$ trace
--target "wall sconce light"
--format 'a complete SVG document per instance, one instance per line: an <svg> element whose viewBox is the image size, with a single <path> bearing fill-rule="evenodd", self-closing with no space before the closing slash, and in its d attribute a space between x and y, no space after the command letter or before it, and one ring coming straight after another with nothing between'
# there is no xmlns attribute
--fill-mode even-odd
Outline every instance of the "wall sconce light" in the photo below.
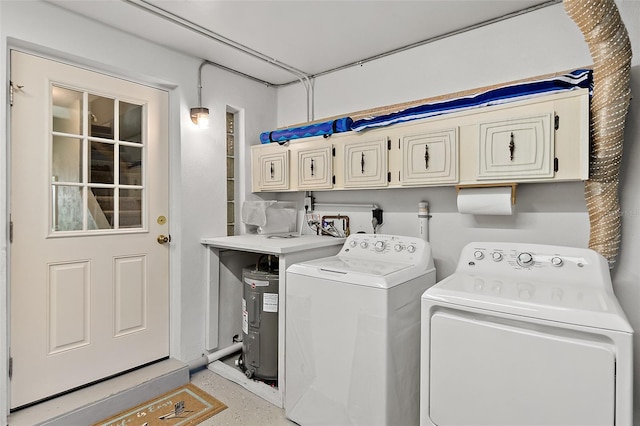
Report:
<svg viewBox="0 0 640 426"><path fill-rule="evenodd" d="M192 122L200 128L207 128L209 125L209 109L202 106L202 67L208 62L206 61L201 64L199 68L198 81L198 107L192 108L190 110L190 115Z"/></svg>
<svg viewBox="0 0 640 426"><path fill-rule="evenodd" d="M191 121L195 124L200 128L207 128L209 125L209 109L202 107L190 108Z"/></svg>

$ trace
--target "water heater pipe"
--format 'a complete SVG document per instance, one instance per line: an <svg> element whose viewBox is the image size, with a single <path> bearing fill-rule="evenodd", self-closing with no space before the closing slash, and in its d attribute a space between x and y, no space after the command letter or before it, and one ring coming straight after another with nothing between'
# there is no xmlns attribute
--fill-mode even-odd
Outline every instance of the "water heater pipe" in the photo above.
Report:
<svg viewBox="0 0 640 426"><path fill-rule="evenodd" d="M189 370L192 371L205 367L209 364L214 362L220 359L242 350L242 342L238 342L231 345L227 347L222 349L203 356L193 361L189 362Z"/></svg>
<svg viewBox="0 0 640 426"><path fill-rule="evenodd" d="M420 238L428 242L429 240L429 231L428 224L430 216L429 212L428 203L423 201L418 204L419 232Z"/></svg>

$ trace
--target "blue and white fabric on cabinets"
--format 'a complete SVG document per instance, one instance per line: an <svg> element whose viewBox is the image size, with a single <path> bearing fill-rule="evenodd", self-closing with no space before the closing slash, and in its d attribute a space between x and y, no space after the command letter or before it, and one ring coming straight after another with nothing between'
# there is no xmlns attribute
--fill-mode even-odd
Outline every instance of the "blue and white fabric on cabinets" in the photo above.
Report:
<svg viewBox="0 0 640 426"><path fill-rule="evenodd" d="M262 144L267 144L272 142L276 142L280 143L295 139L318 136L329 136L335 133L350 131L353 120L349 117L344 117L333 120L296 127L276 130L268 132L264 132L260 134L260 140Z"/></svg>
<svg viewBox="0 0 640 426"><path fill-rule="evenodd" d="M449 113L487 106L502 104L554 93L584 88L591 89L592 81L592 70L586 69L579 69L564 75L506 86L467 96L419 105L389 114L365 118L354 121L350 129L354 131L361 131L372 128L387 126L413 120L421 119Z"/></svg>

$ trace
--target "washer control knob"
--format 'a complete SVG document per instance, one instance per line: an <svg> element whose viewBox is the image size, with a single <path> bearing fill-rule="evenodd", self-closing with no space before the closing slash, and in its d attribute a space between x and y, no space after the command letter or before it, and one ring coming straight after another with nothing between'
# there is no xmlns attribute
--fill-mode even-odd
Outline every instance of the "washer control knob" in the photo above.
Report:
<svg viewBox="0 0 640 426"><path fill-rule="evenodd" d="M368 247L368 243L366 241L362 241L360 244L360 247L364 249Z"/></svg>
<svg viewBox="0 0 640 426"><path fill-rule="evenodd" d="M384 241L377 241L374 245L375 251L377 252L381 252L384 250L386 245Z"/></svg>
<svg viewBox="0 0 640 426"><path fill-rule="evenodd" d="M402 251L404 247L400 244L396 244L394 247L395 251L398 252Z"/></svg>
<svg viewBox="0 0 640 426"><path fill-rule="evenodd" d="M416 251L416 247L414 245L410 245L407 247L407 251L410 253L414 253Z"/></svg>
<svg viewBox="0 0 640 426"><path fill-rule="evenodd" d="M533 265L534 261L533 255L527 252L521 252L517 257L517 262L520 266L527 267Z"/></svg>
<svg viewBox="0 0 640 426"><path fill-rule="evenodd" d="M351 240L349 244L352 247L356 247L357 245L357 241L355 240Z"/></svg>
<svg viewBox="0 0 640 426"><path fill-rule="evenodd" d="M563 262L562 258L556 256L556 257L551 258L551 264L554 266L559 267L563 266Z"/></svg>
<svg viewBox="0 0 640 426"><path fill-rule="evenodd" d="M480 260L484 258L484 253L482 251L478 250L476 250L473 255L476 260Z"/></svg>
<svg viewBox="0 0 640 426"><path fill-rule="evenodd" d="M503 257L502 253L498 252L493 252L491 256L494 261L497 262L501 261L503 258Z"/></svg>
<svg viewBox="0 0 640 426"><path fill-rule="evenodd" d="M527 299L531 299L531 291L527 289L523 289L518 292L518 296L522 299L529 300Z"/></svg>

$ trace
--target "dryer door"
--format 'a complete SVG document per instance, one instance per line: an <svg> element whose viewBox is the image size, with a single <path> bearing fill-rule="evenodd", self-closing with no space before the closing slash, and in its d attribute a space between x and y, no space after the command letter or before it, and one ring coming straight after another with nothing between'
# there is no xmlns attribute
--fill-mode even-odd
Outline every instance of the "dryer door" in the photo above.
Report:
<svg viewBox="0 0 640 426"><path fill-rule="evenodd" d="M452 310L441 310L430 317L430 360L428 410L430 420L437 426L456 425L533 425L537 426L550 425L613 425L615 405L615 354L613 344L601 335L487 315L478 315Z"/></svg>

